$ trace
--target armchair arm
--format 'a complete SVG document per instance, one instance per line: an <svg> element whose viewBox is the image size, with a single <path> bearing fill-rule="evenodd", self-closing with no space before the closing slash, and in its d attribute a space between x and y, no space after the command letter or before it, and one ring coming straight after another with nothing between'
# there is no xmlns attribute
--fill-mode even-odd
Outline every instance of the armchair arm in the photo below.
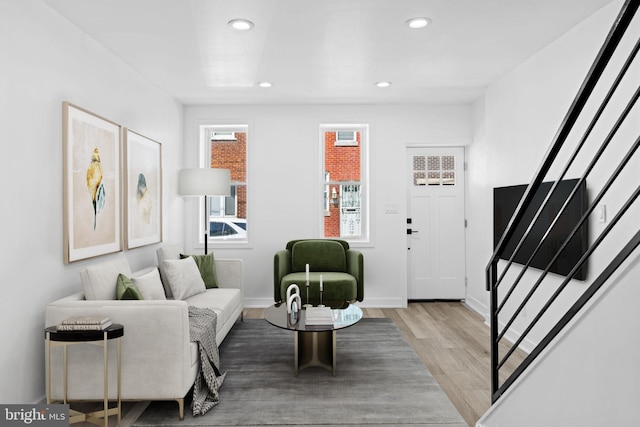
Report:
<svg viewBox="0 0 640 427"><path fill-rule="evenodd" d="M350 249L346 251L347 263L347 272L355 277L357 282L357 300L361 302L364 298L364 268L363 255L361 252Z"/></svg>
<svg viewBox="0 0 640 427"><path fill-rule="evenodd" d="M280 250L275 253L274 259L274 302L279 302L283 300L280 289L281 282L283 277L291 271L291 264L290 255L288 250Z"/></svg>

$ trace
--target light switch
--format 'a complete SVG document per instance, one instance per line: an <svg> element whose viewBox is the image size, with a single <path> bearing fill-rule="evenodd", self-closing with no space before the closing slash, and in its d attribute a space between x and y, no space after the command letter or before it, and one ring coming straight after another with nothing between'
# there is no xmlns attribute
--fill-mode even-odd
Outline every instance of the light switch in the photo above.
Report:
<svg viewBox="0 0 640 427"><path fill-rule="evenodd" d="M385 207L385 213L388 214L397 214L398 212L398 205L396 204L386 204Z"/></svg>
<svg viewBox="0 0 640 427"><path fill-rule="evenodd" d="M596 215L598 222L603 223L607 222L606 221L606 205L602 204L603 205L598 205L596 209Z"/></svg>

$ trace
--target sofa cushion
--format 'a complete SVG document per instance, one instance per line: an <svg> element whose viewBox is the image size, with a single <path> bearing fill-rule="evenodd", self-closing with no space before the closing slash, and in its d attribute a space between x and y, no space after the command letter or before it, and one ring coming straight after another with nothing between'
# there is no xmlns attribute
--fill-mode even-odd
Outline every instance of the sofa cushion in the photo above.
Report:
<svg viewBox="0 0 640 427"><path fill-rule="evenodd" d="M154 268L144 274L136 275L132 278L133 283L140 292L145 300L166 300L166 298L163 285L157 268Z"/></svg>
<svg viewBox="0 0 640 427"><path fill-rule="evenodd" d="M118 300L143 300L144 298L140 291L133 282L133 280L127 276L123 274L119 274L116 281L116 296Z"/></svg>
<svg viewBox="0 0 640 427"><path fill-rule="evenodd" d="M346 271L346 261L345 250L342 244L336 241L328 240L305 240L296 242L292 247L291 252L291 267L293 272L304 272L306 268L306 264L309 264L310 271L319 272L342 272Z"/></svg>
<svg viewBox="0 0 640 427"><path fill-rule="evenodd" d="M123 274L129 277L131 276L131 271L127 261L124 257L118 260L93 265L88 267L80 273L82 282L84 287L85 297L88 300L116 300L116 282L119 274Z"/></svg>
<svg viewBox="0 0 640 427"><path fill-rule="evenodd" d="M320 299L319 292L319 278L321 273L323 277L323 302L337 302L354 301L357 297L357 281L354 276L347 273L337 272L311 272L310 277L309 302L314 305L318 305ZM298 272L285 275L281 282L280 289L283 300L286 296L287 288L292 284L297 284L300 289L303 304L307 303L307 293L305 283L305 272Z"/></svg>
<svg viewBox="0 0 640 427"><path fill-rule="evenodd" d="M181 259L189 257L193 258L197 265L203 280L207 289L214 288L218 287L215 261L213 252L205 255L188 255L180 254Z"/></svg>
<svg viewBox="0 0 640 427"><path fill-rule="evenodd" d="M189 257L187 258L175 260L169 259L163 261L164 269L172 295L177 300L184 300L192 296L206 291L205 285L195 262L193 258Z"/></svg>
<svg viewBox="0 0 640 427"><path fill-rule="evenodd" d="M168 279L164 267L164 261L168 259L180 259L180 254L182 250L181 246L173 244L175 245L168 245L160 247L156 250L156 252L158 263L158 267L160 271L161 280L165 289L165 294L167 298L172 298L172 294Z"/></svg>
<svg viewBox="0 0 640 427"><path fill-rule="evenodd" d="M235 308L241 306L242 302L242 296L240 290L235 288L217 288L215 289L209 289L202 293L190 297L185 300L188 305L200 308L208 308L214 310L218 316L217 321L218 331L222 325L228 321L235 310Z"/></svg>

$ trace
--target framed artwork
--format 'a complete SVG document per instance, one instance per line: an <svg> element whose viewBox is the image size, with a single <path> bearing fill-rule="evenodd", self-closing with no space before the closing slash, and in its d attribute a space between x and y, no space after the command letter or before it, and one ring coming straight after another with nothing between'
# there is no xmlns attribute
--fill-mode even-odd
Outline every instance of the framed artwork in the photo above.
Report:
<svg viewBox="0 0 640 427"><path fill-rule="evenodd" d="M68 263L122 250L120 171L121 126L70 103L63 102L63 173L64 189L63 194L64 216L64 262Z"/></svg>
<svg viewBox="0 0 640 427"><path fill-rule="evenodd" d="M162 241L162 165L161 144L126 128L124 132L125 150L125 198L126 202L125 225L126 245L128 249L160 242Z"/></svg>

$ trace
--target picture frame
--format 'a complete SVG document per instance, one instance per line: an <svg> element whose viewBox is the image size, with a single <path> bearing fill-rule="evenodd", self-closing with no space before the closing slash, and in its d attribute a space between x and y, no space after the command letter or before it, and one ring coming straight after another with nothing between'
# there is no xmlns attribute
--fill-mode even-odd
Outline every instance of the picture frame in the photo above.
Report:
<svg viewBox="0 0 640 427"><path fill-rule="evenodd" d="M121 147L122 129L120 125L78 106L65 101L63 105L63 154L64 262L69 263L110 253L122 251L121 204Z"/></svg>
<svg viewBox="0 0 640 427"><path fill-rule="evenodd" d="M125 163L124 191L125 197L125 225L126 247L130 249L161 242L162 238L162 144L125 127L124 131Z"/></svg>

